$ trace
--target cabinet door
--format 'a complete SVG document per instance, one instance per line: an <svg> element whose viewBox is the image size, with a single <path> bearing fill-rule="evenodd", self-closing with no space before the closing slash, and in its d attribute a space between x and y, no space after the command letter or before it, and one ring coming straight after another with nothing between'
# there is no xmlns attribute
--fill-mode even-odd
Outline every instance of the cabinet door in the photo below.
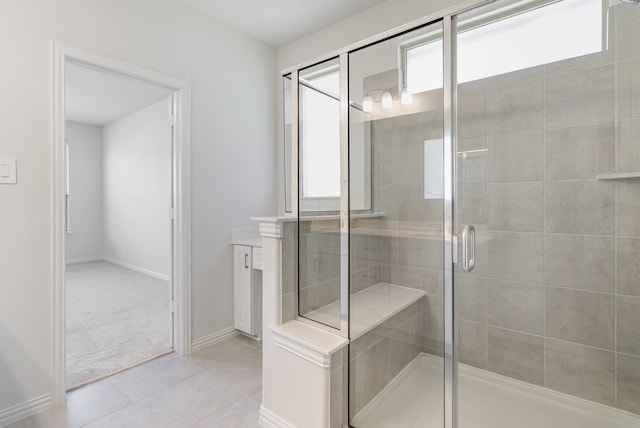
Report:
<svg viewBox="0 0 640 428"><path fill-rule="evenodd" d="M251 247L247 246L236 245L234 248L234 324L235 328L249 334L253 334L252 329L252 297L252 262Z"/></svg>

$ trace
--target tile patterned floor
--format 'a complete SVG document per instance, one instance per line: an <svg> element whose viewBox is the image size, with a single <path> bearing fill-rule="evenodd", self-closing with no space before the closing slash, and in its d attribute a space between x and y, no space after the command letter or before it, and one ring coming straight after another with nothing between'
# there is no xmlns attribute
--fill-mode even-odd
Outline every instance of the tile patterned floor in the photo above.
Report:
<svg viewBox="0 0 640 428"><path fill-rule="evenodd" d="M258 421L262 379L262 343L238 336L183 357L175 354L168 355L70 392L65 404L11 425L10 428L144 427L250 428L260 427Z"/></svg>

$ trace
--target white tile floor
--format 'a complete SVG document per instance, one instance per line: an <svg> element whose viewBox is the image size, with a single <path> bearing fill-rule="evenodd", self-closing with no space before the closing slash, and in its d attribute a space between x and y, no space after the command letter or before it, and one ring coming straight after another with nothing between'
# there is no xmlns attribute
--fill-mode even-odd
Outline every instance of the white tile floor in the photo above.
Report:
<svg viewBox="0 0 640 428"><path fill-rule="evenodd" d="M188 427L252 428L260 426L258 421L262 379L262 353L261 342L238 336L183 357L175 354L168 355L70 392L65 404L11 425L10 428L115 427L169 427L173 428Z"/></svg>

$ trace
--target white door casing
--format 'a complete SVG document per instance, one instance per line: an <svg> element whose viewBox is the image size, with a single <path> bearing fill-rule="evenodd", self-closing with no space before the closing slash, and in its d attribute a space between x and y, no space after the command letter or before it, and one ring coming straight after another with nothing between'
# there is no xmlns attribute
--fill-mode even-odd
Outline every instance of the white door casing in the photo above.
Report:
<svg viewBox="0 0 640 428"><path fill-rule="evenodd" d="M166 87L172 90L172 179L172 265L171 270L173 321L173 346L178 354L187 354L191 352L190 245L190 82L135 65L57 42L51 41L53 89L52 142L52 270L53 276L52 305L53 395L54 405L63 402L66 394L65 381L65 268L64 202L65 144L64 138L65 118L64 100L65 64L70 61L83 64L99 70Z"/></svg>

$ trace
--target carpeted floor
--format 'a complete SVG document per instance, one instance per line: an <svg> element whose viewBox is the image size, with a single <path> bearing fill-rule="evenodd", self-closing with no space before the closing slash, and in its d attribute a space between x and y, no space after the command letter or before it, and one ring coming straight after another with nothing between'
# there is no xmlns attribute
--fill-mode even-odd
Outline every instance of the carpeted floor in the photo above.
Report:
<svg viewBox="0 0 640 428"><path fill-rule="evenodd" d="M168 282L103 261L89 262L66 265L66 384L68 389L99 379L171 351L169 299L170 291Z"/></svg>

